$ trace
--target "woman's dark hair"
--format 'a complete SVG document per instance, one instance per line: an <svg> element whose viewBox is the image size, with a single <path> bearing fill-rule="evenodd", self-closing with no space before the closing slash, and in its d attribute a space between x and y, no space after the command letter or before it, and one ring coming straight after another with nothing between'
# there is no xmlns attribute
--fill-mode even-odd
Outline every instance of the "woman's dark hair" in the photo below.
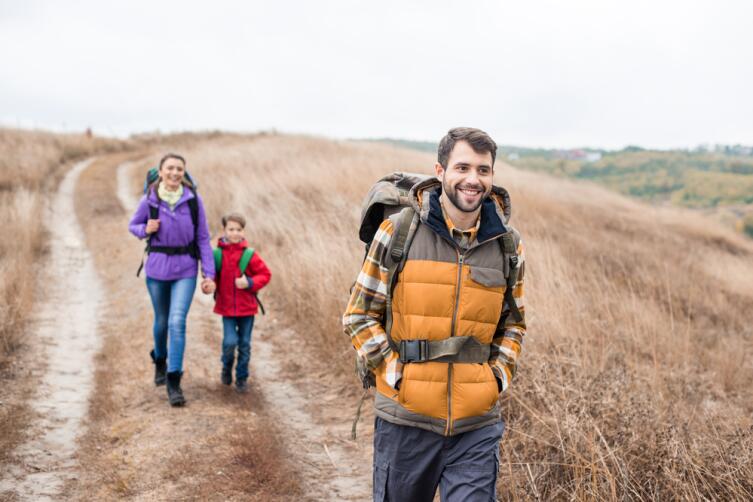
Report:
<svg viewBox="0 0 753 502"><path fill-rule="evenodd" d="M180 155L173 153L168 153L162 157L159 163L159 168L161 168L166 161L170 159L174 159L179 160L183 163L184 167L186 166L186 162L184 158Z"/></svg>

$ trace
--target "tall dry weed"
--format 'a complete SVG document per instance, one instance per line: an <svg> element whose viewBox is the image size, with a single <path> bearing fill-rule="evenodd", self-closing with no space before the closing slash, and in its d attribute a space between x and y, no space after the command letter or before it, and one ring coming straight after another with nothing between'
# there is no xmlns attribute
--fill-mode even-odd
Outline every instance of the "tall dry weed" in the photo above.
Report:
<svg viewBox="0 0 753 502"><path fill-rule="evenodd" d="M528 276L526 296L529 326L516 383L503 398L507 431L502 450L499 490L502 499L566 499L589 500L646 499L750 499L753 495L753 330L749 324L753 305L753 245L691 212L650 208L595 187L523 172L498 164L497 180L512 192L513 221L527 244ZM239 210L248 217L247 236L273 270L273 281L263 295L274 298L275 316L295 324L308 343L305 347L291 347L298 362L316 356L345 372L351 371L352 353L339 321L364 253L356 237L360 202L372 182L394 170L430 172L433 156L378 145L328 141L301 137L266 136L246 139L226 138L185 149L191 171L200 182L213 232L217 234L222 213Z"/></svg>
<svg viewBox="0 0 753 502"><path fill-rule="evenodd" d="M0 305L0 353L9 354L17 347L22 334L23 322L31 308L34 290L34 272L40 265L34 261L41 254L44 232L40 195L27 189L22 188L13 193L0 193L0 214L3 218L7 238L0 240L0 294L2 298Z"/></svg>

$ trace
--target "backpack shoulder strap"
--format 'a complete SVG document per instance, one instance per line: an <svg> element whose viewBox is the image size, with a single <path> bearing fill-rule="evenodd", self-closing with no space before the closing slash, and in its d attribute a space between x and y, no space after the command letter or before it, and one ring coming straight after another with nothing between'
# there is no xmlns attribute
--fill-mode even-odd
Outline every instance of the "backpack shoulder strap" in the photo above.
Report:
<svg viewBox="0 0 753 502"><path fill-rule="evenodd" d="M157 194L157 188L153 185L149 185L145 193L147 199L147 203L149 211L149 219L159 219L159 208L161 200ZM153 190L157 200L157 205L153 206L149 201L149 196Z"/></svg>
<svg viewBox="0 0 753 502"><path fill-rule="evenodd" d="M218 247L213 250L215 269L216 273L218 274L221 268L222 262L222 249Z"/></svg>
<svg viewBox="0 0 753 502"><path fill-rule="evenodd" d="M385 323L384 327L389 346L399 354L398 348L390 336L392 325L392 293L399 273L405 265L410 247L419 224L419 215L412 206L404 207L398 214L391 217L395 230L385 257L385 265L388 269Z"/></svg>
<svg viewBox="0 0 753 502"><path fill-rule="evenodd" d="M254 248L245 248L242 255L239 263L239 267L241 275L244 275L247 267L250 261L254 254Z"/></svg>
<svg viewBox="0 0 753 502"><path fill-rule="evenodd" d="M198 242L198 196L196 192L193 188L188 188L193 192L193 197L187 200L194 229L194 236L193 240L189 245L191 248L191 256L198 260L200 257Z"/></svg>
<svg viewBox="0 0 753 502"><path fill-rule="evenodd" d="M520 236L513 230L511 229L502 235L499 241L504 259L504 271L506 278L506 287L504 295L504 300L513 318L517 322L522 322L523 319L513 295L513 290L518 280L518 275L520 268L520 259L517 253L518 245L520 241Z"/></svg>
<svg viewBox="0 0 753 502"><path fill-rule="evenodd" d="M195 230L198 226L198 197L195 191L191 189L193 193L194 197L190 198L187 202L189 206L191 217Z"/></svg>

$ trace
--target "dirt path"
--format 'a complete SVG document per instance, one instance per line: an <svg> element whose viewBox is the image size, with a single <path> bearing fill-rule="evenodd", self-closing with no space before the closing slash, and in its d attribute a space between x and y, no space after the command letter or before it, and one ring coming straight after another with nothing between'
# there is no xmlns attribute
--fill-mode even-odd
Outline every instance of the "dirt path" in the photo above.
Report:
<svg viewBox="0 0 753 502"><path fill-rule="evenodd" d="M271 314L258 317L254 329L252 346L251 379L253 385L269 405L266 409L267 414L280 429L284 444L299 474L307 500L367 500L371 498L371 458L373 418L369 402L365 403L357 441L350 440L352 421L356 403L351 392L343 392L343 388L352 384L329 372L331 368L321 363L305 368L298 366L305 360L293 350L302 345L299 334L282 327L277 317L285 314L276 310L273 305L268 305ZM126 208L133 208L137 201L131 190L132 171L138 164L125 163L118 170L118 196ZM198 304L193 310L204 312L211 311L211 297L197 295Z"/></svg>
<svg viewBox="0 0 753 502"><path fill-rule="evenodd" d="M23 500L47 500L59 497L64 483L77 479L79 467L76 460L77 438L82 434L82 423L87 413L93 374L93 358L99 348L96 313L102 290L74 211L74 188L79 177L92 161L85 161L74 166L64 178L55 197L47 219L52 253L44 267L51 273L42 275L41 280L47 289L47 300L38 310L32 321L33 331L31 335L40 341L41 356L48 363L36 394L30 401L36 417L26 433L29 439L14 451L11 463L0 481L0 494L4 497L13 497Z"/></svg>

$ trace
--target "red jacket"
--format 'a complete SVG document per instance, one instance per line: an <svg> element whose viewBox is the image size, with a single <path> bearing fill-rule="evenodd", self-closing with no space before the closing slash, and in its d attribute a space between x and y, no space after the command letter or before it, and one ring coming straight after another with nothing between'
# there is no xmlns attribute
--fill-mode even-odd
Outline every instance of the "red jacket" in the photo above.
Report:
<svg viewBox="0 0 753 502"><path fill-rule="evenodd" d="M255 251L244 273L251 283L251 287L247 289L238 289L235 284L235 279L240 277L239 263L244 249L249 246L246 240L233 244L220 239L218 246L222 251L222 262L221 269L216 271L216 291L214 312L223 316L229 316L236 317L257 315L258 305L255 294L267 284L271 277L271 273L266 265Z"/></svg>

